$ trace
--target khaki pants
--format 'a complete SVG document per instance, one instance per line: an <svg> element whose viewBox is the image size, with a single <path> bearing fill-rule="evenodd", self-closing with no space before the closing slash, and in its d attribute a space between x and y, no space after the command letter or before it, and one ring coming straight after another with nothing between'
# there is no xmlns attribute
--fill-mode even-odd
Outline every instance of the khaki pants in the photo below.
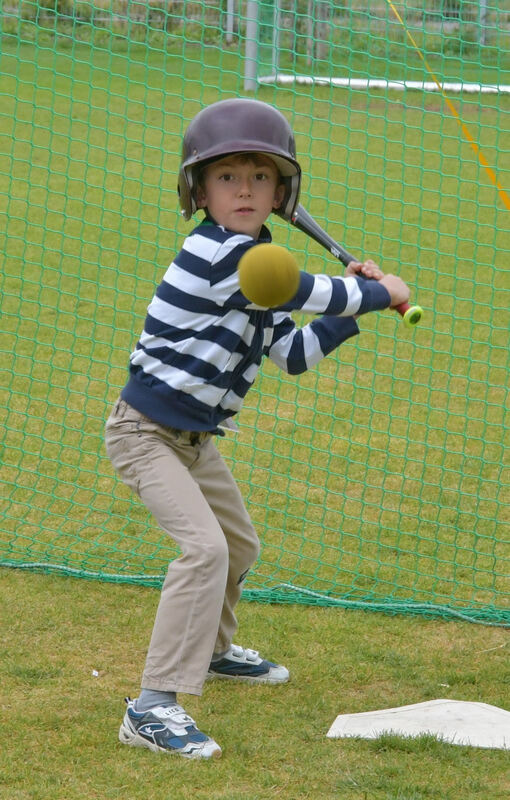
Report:
<svg viewBox="0 0 510 800"><path fill-rule="evenodd" d="M213 652L224 652L230 645L237 626L234 610L241 594L244 577L259 555L259 541L244 505L243 499L230 471L217 449L212 434L180 431L157 424L119 399L107 421L105 442L109 458L122 480L136 492L162 528L180 547L182 556L171 562L162 589L142 680L142 688L200 695Z"/></svg>

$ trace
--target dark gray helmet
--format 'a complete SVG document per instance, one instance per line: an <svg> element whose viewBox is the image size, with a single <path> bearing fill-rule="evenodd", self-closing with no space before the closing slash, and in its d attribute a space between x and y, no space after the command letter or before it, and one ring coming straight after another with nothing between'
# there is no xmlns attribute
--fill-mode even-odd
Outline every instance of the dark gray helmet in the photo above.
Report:
<svg viewBox="0 0 510 800"><path fill-rule="evenodd" d="M245 98L234 98L216 102L200 111L190 122L183 139L181 162L178 181L178 190L182 214L188 220L197 209L195 196L197 175L205 163L233 153L263 153L272 159L281 174L286 189L282 205L274 212L289 220L299 201L301 170L297 160L294 136L288 121L276 108L263 102Z"/></svg>

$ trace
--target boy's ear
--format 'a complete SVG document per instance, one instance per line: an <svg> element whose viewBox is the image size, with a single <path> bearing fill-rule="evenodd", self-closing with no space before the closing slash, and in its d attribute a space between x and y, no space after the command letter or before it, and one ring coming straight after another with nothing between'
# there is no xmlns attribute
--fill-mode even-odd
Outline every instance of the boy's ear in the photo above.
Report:
<svg viewBox="0 0 510 800"><path fill-rule="evenodd" d="M276 189L274 198L273 203L273 209L278 209L281 205L283 201L285 193L285 188L284 184L279 184Z"/></svg>
<svg viewBox="0 0 510 800"><path fill-rule="evenodd" d="M198 185L196 191L196 195L195 199L197 208L200 209L206 207L206 196L202 186Z"/></svg>

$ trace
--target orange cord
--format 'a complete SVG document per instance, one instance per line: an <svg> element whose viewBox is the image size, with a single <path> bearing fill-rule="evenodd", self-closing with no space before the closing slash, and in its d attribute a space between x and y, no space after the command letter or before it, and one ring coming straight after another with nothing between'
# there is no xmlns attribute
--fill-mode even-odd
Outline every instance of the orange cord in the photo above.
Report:
<svg viewBox="0 0 510 800"><path fill-rule="evenodd" d="M391 0L386 0L399 22L402 24L407 36L419 55L427 71L430 75L437 86L449 109L452 113L459 124L465 137L476 154L479 162L486 172L494 186L496 187L503 202L507 209L510 210L510 198L508 194L500 183L496 173L485 157L480 147L471 134L468 128L461 118L454 105L446 94L442 86L413 37L395 6Z"/></svg>

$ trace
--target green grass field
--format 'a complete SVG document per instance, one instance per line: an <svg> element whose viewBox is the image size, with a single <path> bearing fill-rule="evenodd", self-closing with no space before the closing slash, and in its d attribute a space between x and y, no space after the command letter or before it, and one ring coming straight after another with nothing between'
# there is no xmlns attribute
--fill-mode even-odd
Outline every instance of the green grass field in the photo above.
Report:
<svg viewBox="0 0 510 800"><path fill-rule="evenodd" d="M188 227L179 217L175 189L180 143L187 118L222 95L242 94L240 55L173 39L168 49L148 48L101 30L92 45L44 33L35 44L5 38L0 55L0 211L7 221L0 232L1 270L2 519L0 562L101 577L90 582L3 568L0 582L9 625L1 662L2 710L8 728L0 780L5 796L17 800L95 800L161 797L238 800L335 798L365 800L499 800L510 794L507 753L448 746L431 740L328 741L325 735L336 715L445 697L508 706L508 636L504 628L317 606L335 602L449 617L455 611L489 623L508 624L510 543L508 510L509 216L489 178L437 95L261 87L256 97L276 104L293 119L304 171L303 202L338 240L355 252L374 256L408 281L427 314L420 329L406 332L390 312L362 319L363 336L296 381L266 365L243 410L238 438L222 442L263 541L262 557L247 585L247 597L267 601L240 605L241 641L289 664L294 681L279 691L208 685L203 698L185 705L225 749L219 765L172 762L115 743L126 693L135 696L158 596L148 585L156 587L175 550L113 475L103 447L104 420L126 377L127 355L137 338L152 292ZM459 98L459 109L505 187L510 183L510 162L506 138L509 97ZM309 271L337 271L337 265L304 236L275 221L274 239L292 248Z"/></svg>
<svg viewBox="0 0 510 800"><path fill-rule="evenodd" d="M178 800L268 800L489 800L506 800L509 793L508 752L448 745L429 737L411 740L386 735L377 740L326 739L327 731L338 714L385 708L438 698L477 701L506 707L510 682L507 631L462 623L418 620L352 611L241 603L239 642L260 648L289 667L292 681L284 687L248 687L210 682L201 698L179 698L202 726L223 746L223 760L213 763L195 763L122 746L116 739L124 709L123 696L135 696L159 592L151 589L26 574L0 569L0 589L9 621L9 637L3 641L0 668L2 715L6 723L6 734L0 757L0 794L13 800L109 800L123 797L138 800L156 796Z"/></svg>
<svg viewBox="0 0 510 800"><path fill-rule="evenodd" d="M305 174L303 200L328 230L354 252L372 254L410 283L427 312L423 326L411 334L389 312L362 320L362 337L297 381L266 366L242 413L240 436L222 445L244 490L266 546L249 590L274 589L281 584L362 600L427 602L464 608L495 605L505 593L508 509L501 499L508 475L502 463L508 440L507 408L510 287L501 266L508 249L508 214L453 119L439 112L437 97L414 94L381 96L316 88L298 93L266 86L257 96L292 111ZM160 575L173 551L113 477L102 444L103 420L125 379L127 355L137 337L151 293L187 228L179 218L174 187L180 141L186 118L219 96L214 86L236 93L240 59L233 53L207 52L207 84L200 80L205 67L191 47L179 53L149 52L138 44L121 54L77 43L72 50L26 45L6 46L2 55L1 171L8 187L0 200L6 219L2 284L4 378L0 392L6 415L3 474L9 495L4 528L10 534L5 559L53 562L95 573ZM499 137L508 99L483 99L483 147L503 180L510 171ZM316 246L281 222L273 223L275 240L291 246L310 271L338 269ZM463 103L465 118L476 127L477 101Z"/></svg>

